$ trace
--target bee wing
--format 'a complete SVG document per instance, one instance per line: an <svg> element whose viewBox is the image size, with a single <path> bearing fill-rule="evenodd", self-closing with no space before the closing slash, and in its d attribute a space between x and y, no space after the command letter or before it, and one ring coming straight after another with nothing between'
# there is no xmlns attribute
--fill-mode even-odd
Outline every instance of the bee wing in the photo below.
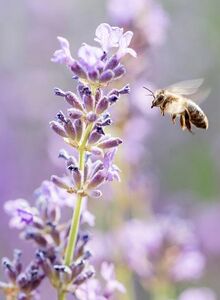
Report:
<svg viewBox="0 0 220 300"><path fill-rule="evenodd" d="M182 81L169 86L166 89L170 92L175 93L173 94L186 95L191 95L197 92L197 91L202 84L204 80L201 77L200 79L196 79L192 80Z"/></svg>
<svg viewBox="0 0 220 300"><path fill-rule="evenodd" d="M211 89L209 88L204 89L200 90L190 97L192 100L198 104L201 104L202 103L207 99L211 92Z"/></svg>

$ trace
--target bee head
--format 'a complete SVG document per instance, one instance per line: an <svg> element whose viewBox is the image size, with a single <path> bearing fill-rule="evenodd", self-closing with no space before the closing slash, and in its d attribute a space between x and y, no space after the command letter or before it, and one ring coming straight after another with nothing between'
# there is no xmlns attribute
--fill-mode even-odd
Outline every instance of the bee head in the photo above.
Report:
<svg viewBox="0 0 220 300"><path fill-rule="evenodd" d="M152 104L151 107L152 108L156 106L160 106L164 100L165 99L164 90L161 90L155 93L148 88L146 87L144 87L146 90L150 92L151 93L147 95L150 96L154 97L153 98Z"/></svg>
<svg viewBox="0 0 220 300"><path fill-rule="evenodd" d="M164 90L160 90L158 93L154 94L154 100L152 102L151 108L159 106L162 104L165 98Z"/></svg>

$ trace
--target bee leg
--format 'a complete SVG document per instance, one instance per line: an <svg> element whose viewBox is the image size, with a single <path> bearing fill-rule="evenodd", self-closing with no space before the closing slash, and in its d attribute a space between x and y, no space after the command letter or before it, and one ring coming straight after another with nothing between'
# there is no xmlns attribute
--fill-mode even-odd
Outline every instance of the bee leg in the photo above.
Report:
<svg viewBox="0 0 220 300"><path fill-rule="evenodd" d="M160 106L161 115L164 116L164 109L161 107Z"/></svg>
<svg viewBox="0 0 220 300"><path fill-rule="evenodd" d="M186 129L185 118L185 117L182 113L180 116L180 125L183 131L184 130Z"/></svg>
<svg viewBox="0 0 220 300"><path fill-rule="evenodd" d="M177 115L176 114L172 114L171 116L173 124L175 124L176 119Z"/></svg>
<svg viewBox="0 0 220 300"><path fill-rule="evenodd" d="M191 131L192 135L193 133L191 129L191 125L189 112L188 112L186 109L184 113L185 119L185 123L186 127L190 133Z"/></svg>

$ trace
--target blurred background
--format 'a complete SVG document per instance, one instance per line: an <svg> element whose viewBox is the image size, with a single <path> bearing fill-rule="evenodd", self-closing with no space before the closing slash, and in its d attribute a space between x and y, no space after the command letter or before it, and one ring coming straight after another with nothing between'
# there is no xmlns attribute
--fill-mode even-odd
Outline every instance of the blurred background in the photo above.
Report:
<svg viewBox="0 0 220 300"><path fill-rule="evenodd" d="M127 81L131 83L132 94L129 99L122 99L119 108L114 113L115 131L123 134L125 148L119 154L119 164L122 170L122 183L114 186L114 205L111 200L100 203L91 204L90 209L97 217L97 227L100 231L107 225L103 223L103 215L106 211L106 206L112 208L106 214L109 221L116 210L118 214L112 228L121 223L120 216L120 208L125 219L133 217L145 220L150 213L173 215L192 221L201 248L206 258L206 267L198 285L213 288L219 300L220 294L219 280L220 272L220 238L218 232L220 228L220 164L219 160L220 146L219 132L220 128L220 103L219 99L220 89L219 81L220 77L220 21L219 16L220 4L218 0L207 1L203 0L185 1L166 0L160 1L148 0L130 1L96 0L84 2L79 0L51 1L27 0L17 2L1 0L0 21L1 44L0 67L1 106L0 129L0 162L1 170L0 185L1 207L5 201L18 198L32 199L33 192L43 180L50 178L51 174L64 174L62 162L57 159L58 151L63 146L60 140L50 130L48 125L58 110L65 109L65 105L53 95L53 89L56 85L64 90L75 89L69 71L63 66L56 65L50 62L51 54L59 47L55 36L65 36L70 42L73 56L77 55L77 50L82 42L93 43L94 31L99 24L103 22L133 30L137 38L132 45L140 56L135 63L128 65ZM167 116L162 118L158 110L150 111L151 100L142 88L143 84L153 88L162 87L181 80L200 78L205 78L205 85L211 88L211 94L201 106L209 117L210 127L208 131L196 130L194 135L181 131L178 122L174 127ZM8 217L1 208L0 253L1 257L12 252L13 247L27 249L31 246L19 240L16 230L10 230L8 226ZM146 299L143 290L137 299ZM111 230L111 223L106 228Z"/></svg>

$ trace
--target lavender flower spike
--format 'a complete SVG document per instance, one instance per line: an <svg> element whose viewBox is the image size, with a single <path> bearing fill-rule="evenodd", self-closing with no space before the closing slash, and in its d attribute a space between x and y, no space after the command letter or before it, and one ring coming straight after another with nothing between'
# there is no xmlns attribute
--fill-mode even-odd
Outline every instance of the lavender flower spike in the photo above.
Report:
<svg viewBox="0 0 220 300"><path fill-rule="evenodd" d="M107 86L109 82L117 79L125 73L125 68L120 62L121 58L128 53L135 57L136 57L136 52L129 47L133 34L131 31L123 33L123 29L118 27L113 27L106 23L103 23L98 26L96 30L96 37L93 39L100 44L100 47L91 46L85 43L84 42L78 51L78 60L72 58L69 47L69 43L65 38L58 37L62 49L55 51L55 52L51 60L54 62L66 64L74 74L74 78L78 79L83 84L89 85L91 87L95 90L103 86ZM117 48L113 51L111 49L113 48Z"/></svg>

